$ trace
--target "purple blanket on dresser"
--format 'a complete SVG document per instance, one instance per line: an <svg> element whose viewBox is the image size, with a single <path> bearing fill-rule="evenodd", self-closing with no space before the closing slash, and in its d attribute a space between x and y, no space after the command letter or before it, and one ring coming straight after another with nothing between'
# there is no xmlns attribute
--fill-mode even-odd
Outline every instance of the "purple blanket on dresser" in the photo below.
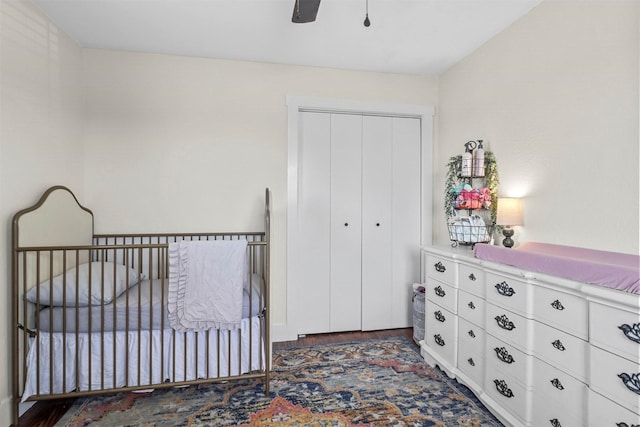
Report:
<svg viewBox="0 0 640 427"><path fill-rule="evenodd" d="M635 255L550 244L533 242L527 242L514 249L507 248L485 244L476 244L474 251L476 258L504 264L528 270L569 279L586 283L599 285L634 293L640 293L640 257Z"/></svg>

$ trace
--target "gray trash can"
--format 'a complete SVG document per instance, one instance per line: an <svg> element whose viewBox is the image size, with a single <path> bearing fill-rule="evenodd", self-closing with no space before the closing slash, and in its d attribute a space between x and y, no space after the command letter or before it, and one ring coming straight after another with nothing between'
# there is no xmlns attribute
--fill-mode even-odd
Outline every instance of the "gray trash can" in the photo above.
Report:
<svg viewBox="0 0 640 427"><path fill-rule="evenodd" d="M425 289L422 285L414 284L413 289L412 306L413 304L413 338L417 345L418 344L425 339Z"/></svg>

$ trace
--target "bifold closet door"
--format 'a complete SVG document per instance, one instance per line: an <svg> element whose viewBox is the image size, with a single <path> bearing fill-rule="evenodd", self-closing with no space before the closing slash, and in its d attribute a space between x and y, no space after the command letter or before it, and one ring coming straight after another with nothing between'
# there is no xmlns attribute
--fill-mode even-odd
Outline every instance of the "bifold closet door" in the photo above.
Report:
<svg viewBox="0 0 640 427"><path fill-rule="evenodd" d="M385 329L391 327L392 308L391 294L392 270L391 266L392 244L392 211L391 207L392 189L393 119L389 117L365 116L363 120L362 181L362 220L363 224L362 251L362 330Z"/></svg>
<svg viewBox="0 0 640 427"><path fill-rule="evenodd" d="M300 280L298 288L298 331L305 334L356 330L361 330L361 162L362 115L303 112L300 116L300 128L298 187L298 234L299 238L298 253Z"/></svg>
<svg viewBox="0 0 640 427"><path fill-rule="evenodd" d="M373 330L411 326L411 284L419 280L420 212L421 199L420 190L420 119L319 112L301 112L299 121L297 210L298 216L296 247L297 271L296 292L298 333L306 334L355 330Z"/></svg>
<svg viewBox="0 0 640 427"><path fill-rule="evenodd" d="M312 112L300 112L299 117L298 200L298 238L297 251L299 283L297 285L297 328L300 334L330 332L330 268L331 248L330 244L331 170L331 118L329 114Z"/></svg>
<svg viewBox="0 0 640 427"><path fill-rule="evenodd" d="M331 114L331 202L330 271L330 318L331 332L357 330L361 330L361 195L362 116L350 114Z"/></svg>
<svg viewBox="0 0 640 427"><path fill-rule="evenodd" d="M362 330L371 330L412 326L411 306L412 284L419 279L420 213L420 157L420 119L365 116L363 120L362 214Z"/></svg>

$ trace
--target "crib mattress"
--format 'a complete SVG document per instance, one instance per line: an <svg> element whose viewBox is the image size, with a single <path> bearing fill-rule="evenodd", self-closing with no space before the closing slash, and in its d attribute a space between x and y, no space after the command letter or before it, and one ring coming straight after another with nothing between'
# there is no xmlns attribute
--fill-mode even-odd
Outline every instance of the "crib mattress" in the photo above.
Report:
<svg viewBox="0 0 640 427"><path fill-rule="evenodd" d="M159 278L152 281L145 280L130 288L111 303L99 306L71 307L47 307L39 312L37 321L38 330L46 332L75 332L124 331L136 331L139 326L141 330L150 330L171 329L167 313L167 300L168 278L163 283ZM251 293L252 304L250 305L249 292L246 288L243 292L243 300L242 319L257 315L261 309L260 286L254 278L254 289Z"/></svg>
<svg viewBox="0 0 640 427"><path fill-rule="evenodd" d="M532 271L560 277L580 282L598 285L633 293L640 294L640 257L635 255L535 242L527 242L514 249L486 244L477 244L473 250L476 258L504 264Z"/></svg>

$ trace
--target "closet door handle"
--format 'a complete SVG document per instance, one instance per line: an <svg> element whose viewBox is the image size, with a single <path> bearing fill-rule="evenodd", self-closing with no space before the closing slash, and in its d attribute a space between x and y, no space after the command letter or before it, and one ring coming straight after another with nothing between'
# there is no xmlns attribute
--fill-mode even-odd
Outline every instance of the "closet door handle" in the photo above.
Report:
<svg viewBox="0 0 640 427"><path fill-rule="evenodd" d="M349 224L346 222L344 224L345 227L348 227Z"/></svg>
<svg viewBox="0 0 640 427"><path fill-rule="evenodd" d="M376 223L376 227L379 227L380 225L380 223Z"/></svg>

